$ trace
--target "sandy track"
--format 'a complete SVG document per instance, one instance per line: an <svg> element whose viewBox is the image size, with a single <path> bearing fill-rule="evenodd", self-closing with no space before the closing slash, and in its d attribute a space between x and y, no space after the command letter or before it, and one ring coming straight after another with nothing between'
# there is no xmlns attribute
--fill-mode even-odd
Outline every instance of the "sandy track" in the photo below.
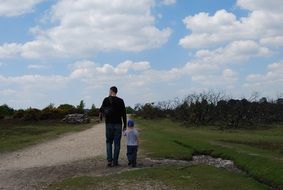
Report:
<svg viewBox="0 0 283 190"><path fill-rule="evenodd" d="M105 129L104 124L98 124L90 129L80 132L63 136L57 139L41 143L24 149L6 154L0 154L0 171L5 170L24 169L34 167L50 166L73 161L85 159L105 154L105 137L104 133Z"/></svg>
<svg viewBox="0 0 283 190"><path fill-rule="evenodd" d="M41 189L38 185L49 183L55 180L62 179L65 177L70 177L85 173L93 172L100 168L103 172L105 169L105 156L106 152L105 137L105 125L101 123L81 132L73 133L64 135L56 139L41 143L13 152L0 154L0 190L5 189ZM122 141L121 148L121 154L122 161L125 157L125 148Z"/></svg>

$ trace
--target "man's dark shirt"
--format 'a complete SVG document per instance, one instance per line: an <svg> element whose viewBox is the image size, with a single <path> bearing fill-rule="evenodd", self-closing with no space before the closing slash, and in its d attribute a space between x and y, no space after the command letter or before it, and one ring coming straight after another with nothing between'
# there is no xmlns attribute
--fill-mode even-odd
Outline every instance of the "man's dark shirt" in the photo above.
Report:
<svg viewBox="0 0 283 190"><path fill-rule="evenodd" d="M122 120L123 118L124 127L126 127L126 112L125 105L123 99L120 98L115 96L109 96L104 99L102 105L100 109L100 112L103 113L103 108L108 107L112 107L112 111L110 115L106 116L105 121L107 123L122 124ZM111 98L111 102L110 100Z"/></svg>

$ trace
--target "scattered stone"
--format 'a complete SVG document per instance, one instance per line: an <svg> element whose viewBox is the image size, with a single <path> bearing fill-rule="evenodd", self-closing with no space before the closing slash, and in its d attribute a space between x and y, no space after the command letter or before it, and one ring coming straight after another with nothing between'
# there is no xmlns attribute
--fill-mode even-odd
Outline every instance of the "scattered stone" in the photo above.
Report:
<svg viewBox="0 0 283 190"><path fill-rule="evenodd" d="M178 165L184 165L188 166L195 165L199 165L203 164L204 165L208 165L213 166L219 168L224 168L228 170L229 171L241 173L245 173L237 167L234 163L234 162L230 160L226 160L221 158L215 158L211 156L207 155L194 155L191 161L179 160L165 159L159 160L155 160L148 158L144 159L155 164L156 165L173 165L171 164Z"/></svg>
<svg viewBox="0 0 283 190"><path fill-rule="evenodd" d="M64 119L61 121L63 121L70 124L79 124L86 123L90 123L90 118L85 114L69 114L67 115L66 115Z"/></svg>

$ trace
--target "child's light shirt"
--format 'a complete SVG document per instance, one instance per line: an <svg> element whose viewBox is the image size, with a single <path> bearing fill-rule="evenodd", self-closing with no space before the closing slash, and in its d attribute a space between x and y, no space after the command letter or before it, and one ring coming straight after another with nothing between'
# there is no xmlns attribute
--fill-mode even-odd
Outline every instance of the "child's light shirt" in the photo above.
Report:
<svg viewBox="0 0 283 190"><path fill-rule="evenodd" d="M129 146L138 146L138 133L136 129L135 128L131 129L128 128L124 133L124 136L126 136L126 145Z"/></svg>

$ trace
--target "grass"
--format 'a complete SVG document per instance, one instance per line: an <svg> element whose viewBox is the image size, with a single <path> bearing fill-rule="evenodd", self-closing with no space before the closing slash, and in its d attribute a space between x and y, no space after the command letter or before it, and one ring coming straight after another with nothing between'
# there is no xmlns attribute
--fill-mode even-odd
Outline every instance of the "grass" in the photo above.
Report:
<svg viewBox="0 0 283 190"><path fill-rule="evenodd" d="M248 175L275 188L283 189L283 154L282 150L283 138L283 126L278 125L271 128L252 130L227 130L221 131L213 127L190 128L186 128L177 123L167 120L154 120L150 121L144 120L137 120L138 126L141 131L143 141L142 145L147 155L151 157L160 158L169 158L190 160L193 154L209 154L216 157L220 157L233 160L237 166L246 171Z"/></svg>
<svg viewBox="0 0 283 190"><path fill-rule="evenodd" d="M261 184L250 178L237 174L229 172L223 169L200 165L200 166L183 167L183 168L175 166L142 169L129 171L119 174L115 174L107 176L93 177L86 177L86 176L67 179L52 185L48 189L73 190L96 190L110 190L115 189L119 190L130 189L147 189L148 186L151 189L166 189L170 190L175 189L179 190L184 189L188 190L193 189L202 189L211 190L215 189L220 190L224 190L228 189L233 190L252 190L269 189L266 186Z"/></svg>
<svg viewBox="0 0 283 190"><path fill-rule="evenodd" d="M58 136L68 132L72 132L81 131L85 129L89 128L94 124L73 125L67 124L57 121L44 121L40 122L0 122L0 153L3 152L13 151L19 149L50 139L58 137Z"/></svg>
<svg viewBox="0 0 283 190"><path fill-rule="evenodd" d="M282 151L283 135L283 126L279 125L262 129L244 130L246 129L232 130L220 130L214 127L186 128L180 124L167 120L148 120L136 119L137 126L140 131L142 154L149 157L162 159L166 158L177 159L191 160L194 154L209 154L215 157L220 157L233 160L237 166L246 171L248 175L229 172L223 169L202 165L180 168L180 166L161 167L135 170L125 172L104 177L89 177L85 176L67 179L52 185L49 189L114 189L145 189L149 187L152 189L247 189L270 189L270 185L273 189L283 189L283 155Z"/></svg>

